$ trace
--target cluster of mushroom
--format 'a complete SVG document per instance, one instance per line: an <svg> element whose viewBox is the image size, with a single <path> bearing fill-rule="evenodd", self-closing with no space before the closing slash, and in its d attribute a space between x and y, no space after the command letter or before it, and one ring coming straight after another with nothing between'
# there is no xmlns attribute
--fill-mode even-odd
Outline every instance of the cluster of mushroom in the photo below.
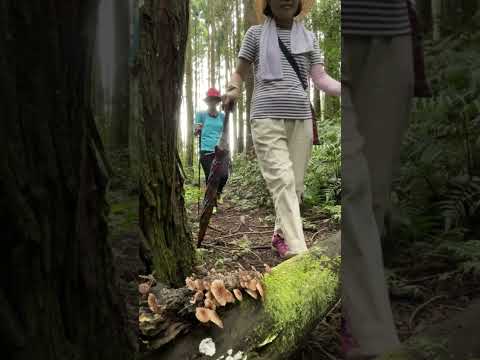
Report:
<svg viewBox="0 0 480 360"><path fill-rule="evenodd" d="M217 273L212 269L206 278L200 279L195 279L189 276L186 280L186 285L190 290L195 291L194 297L190 300L191 304L196 304L200 305L196 309L196 317L200 322L205 323L212 322L223 329L223 323L216 311L218 307L224 307L228 304L243 300L242 289L254 299L258 299L258 294L263 301L264 295L264 291L261 283L262 275L255 270L251 271L241 270L227 276Z"/></svg>
<svg viewBox="0 0 480 360"><path fill-rule="evenodd" d="M154 313L159 314L164 310L164 307L161 307L158 303L158 301L155 295L151 292L150 291L155 281L155 280L152 274L148 276L140 276L143 278L149 280L138 285L138 290L141 295L143 298L147 298L147 302L150 310Z"/></svg>

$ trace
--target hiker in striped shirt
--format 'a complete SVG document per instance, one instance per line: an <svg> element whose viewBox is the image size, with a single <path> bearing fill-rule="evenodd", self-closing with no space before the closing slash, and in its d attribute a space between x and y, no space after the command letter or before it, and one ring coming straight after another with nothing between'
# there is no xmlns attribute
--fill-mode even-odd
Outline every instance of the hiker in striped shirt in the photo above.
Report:
<svg viewBox="0 0 480 360"><path fill-rule="evenodd" d="M421 64L417 55L415 63L412 45L415 41L416 56L418 34L413 32L416 20L413 0L342 0L342 227L342 309L343 313L342 330L343 347L346 359L373 359L393 351L402 351L393 319L382 256L381 238L384 233L385 217L389 210L392 179L399 166L400 149L403 135L407 127L413 96L425 96L428 90L422 82L423 69L415 65Z"/></svg>
<svg viewBox="0 0 480 360"><path fill-rule="evenodd" d="M235 100L240 96L241 83L246 77L252 63L254 67L254 88L250 116L253 141L260 169L273 198L276 216L276 221L272 239L272 246L283 259L307 250L300 212L300 203L303 198L305 172L311 155L313 131L311 107L308 92L307 79L311 78L316 86L328 94L340 96L341 84L327 75L323 66L323 58L316 39L311 31L306 30L302 20L311 10L314 5L315 0L256 0L257 17L261 25L252 26L245 35L238 57L238 65L230 80L224 100L224 106Z"/></svg>

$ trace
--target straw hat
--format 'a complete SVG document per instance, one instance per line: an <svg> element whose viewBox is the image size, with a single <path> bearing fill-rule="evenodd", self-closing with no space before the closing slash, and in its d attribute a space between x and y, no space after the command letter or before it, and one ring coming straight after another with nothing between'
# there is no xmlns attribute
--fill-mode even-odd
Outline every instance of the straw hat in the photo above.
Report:
<svg viewBox="0 0 480 360"><path fill-rule="evenodd" d="M263 23L266 17L263 13L267 5L267 0L256 0L255 7L256 16L259 23ZM315 0L299 0L300 3L302 7L302 10L300 14L296 16L296 19L301 19L307 16L310 11L311 11L315 4Z"/></svg>

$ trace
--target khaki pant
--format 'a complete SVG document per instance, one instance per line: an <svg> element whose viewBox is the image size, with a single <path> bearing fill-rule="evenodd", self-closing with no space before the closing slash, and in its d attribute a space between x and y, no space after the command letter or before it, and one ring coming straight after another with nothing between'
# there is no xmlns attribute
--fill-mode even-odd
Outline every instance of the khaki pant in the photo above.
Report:
<svg viewBox="0 0 480 360"><path fill-rule="evenodd" d="M380 237L383 231L385 213L389 206L389 198L393 173L397 170L402 136L407 126L413 92L413 73L411 36L387 37L364 37L344 36L342 51L342 133L342 300L344 314L349 322L353 336L359 342L359 355L379 355L397 347L399 343L394 324L385 278Z"/></svg>
<svg viewBox="0 0 480 360"><path fill-rule="evenodd" d="M312 125L311 120L292 120L270 119L253 119L251 125L253 141L260 169L273 198L276 216L275 230L282 234L291 251L297 253L307 250L304 235L299 203L303 197L305 173L310 159L312 147Z"/></svg>

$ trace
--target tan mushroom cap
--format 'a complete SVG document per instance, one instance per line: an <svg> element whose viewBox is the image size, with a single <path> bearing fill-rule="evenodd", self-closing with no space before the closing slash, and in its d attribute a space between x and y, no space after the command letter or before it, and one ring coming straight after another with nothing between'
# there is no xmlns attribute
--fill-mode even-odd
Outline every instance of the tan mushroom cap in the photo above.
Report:
<svg viewBox="0 0 480 360"><path fill-rule="evenodd" d="M257 289L257 285L258 281L255 279L251 279L248 283L247 285L248 289L253 290L251 291L255 291Z"/></svg>
<svg viewBox="0 0 480 360"><path fill-rule="evenodd" d="M261 283L257 283L256 288L256 289L262 298L263 300L264 296L264 291L263 287Z"/></svg>
<svg viewBox="0 0 480 360"><path fill-rule="evenodd" d="M235 296L238 301L242 301L243 300L243 296L241 291L238 289L234 289L233 291Z"/></svg>
<svg viewBox="0 0 480 360"><path fill-rule="evenodd" d="M212 293L216 300L221 306L225 306L227 303L234 302L234 298L230 291L226 289L223 281L221 280L214 280L211 284L210 289L211 293Z"/></svg>
<svg viewBox="0 0 480 360"><path fill-rule="evenodd" d="M252 298L257 299L258 299L258 295L257 295L256 291L253 291L247 288L246 291Z"/></svg>
<svg viewBox="0 0 480 360"><path fill-rule="evenodd" d="M185 281L186 285L188 289L193 291L194 289L195 291L195 282L192 277L187 277Z"/></svg>
<svg viewBox="0 0 480 360"><path fill-rule="evenodd" d="M200 291L204 290L203 283L203 281L199 279L198 279L194 281L195 286L194 284L195 289Z"/></svg>
<svg viewBox="0 0 480 360"><path fill-rule="evenodd" d="M223 322L215 311L211 309L203 307L198 307L196 310L196 316L199 321L203 323L206 323L210 321L217 325L218 327L223 328Z"/></svg>
<svg viewBox="0 0 480 360"><path fill-rule="evenodd" d="M144 295L148 294L151 288L150 284L148 283L142 283L138 285L138 290L140 294Z"/></svg>
<svg viewBox="0 0 480 360"><path fill-rule="evenodd" d="M216 305L215 301L210 299L206 299L204 303L206 308L208 308L212 310L216 310Z"/></svg>
<svg viewBox="0 0 480 360"><path fill-rule="evenodd" d="M158 313L159 309L159 308L156 296L152 293L150 293L147 300L150 310L155 313Z"/></svg>

